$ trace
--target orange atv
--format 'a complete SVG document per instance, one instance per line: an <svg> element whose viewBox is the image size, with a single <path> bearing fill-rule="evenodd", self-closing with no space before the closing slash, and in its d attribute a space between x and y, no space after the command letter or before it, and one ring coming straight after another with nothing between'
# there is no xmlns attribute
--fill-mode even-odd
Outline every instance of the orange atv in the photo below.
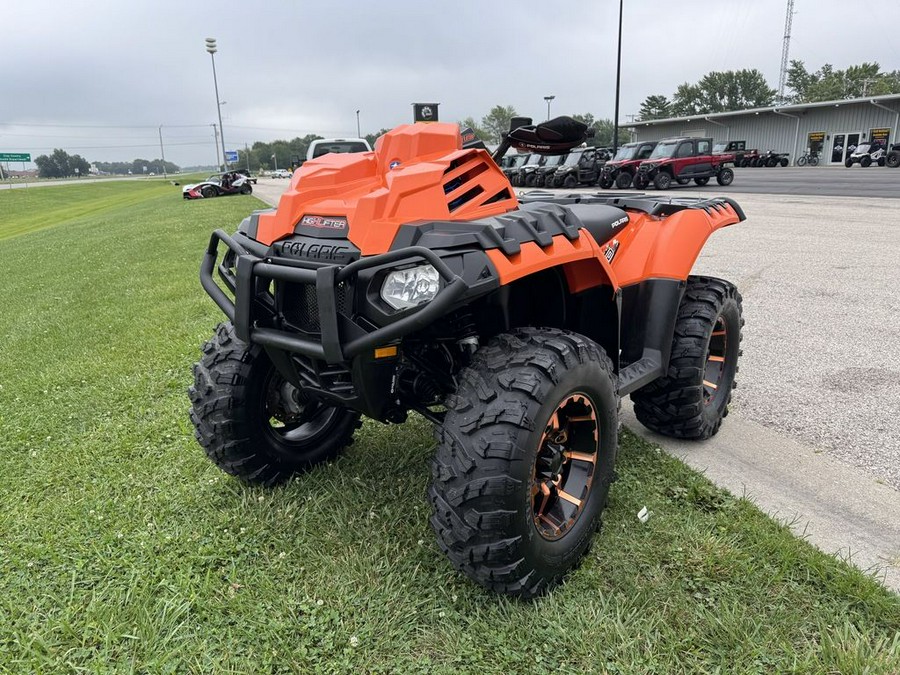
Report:
<svg viewBox="0 0 900 675"><path fill-rule="evenodd" d="M440 123L401 126L380 138L373 153L331 154L306 162L295 174L277 209L252 213L231 236L218 229L212 236L201 269L202 285L227 317L204 348L190 393L196 435L210 459L225 471L249 483L271 485L337 455L350 443L363 415L387 423L402 423L413 410L434 423L438 440L429 495L438 544L458 569L489 589L532 598L559 581L584 554L597 529L615 471L618 397L631 394L638 419L653 430L678 437L703 439L715 434L727 410L738 362L742 323L740 294L728 281L689 275L702 246L713 231L745 219L733 200L581 194L516 196L496 162L510 147L558 155L584 142L586 127L566 117L535 126L518 117L493 158L478 142L463 143L456 125Z"/></svg>

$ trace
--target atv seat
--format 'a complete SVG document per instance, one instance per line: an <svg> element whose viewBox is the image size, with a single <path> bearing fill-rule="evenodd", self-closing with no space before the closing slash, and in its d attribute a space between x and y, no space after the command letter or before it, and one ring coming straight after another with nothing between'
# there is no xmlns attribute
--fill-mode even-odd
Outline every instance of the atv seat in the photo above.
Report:
<svg viewBox="0 0 900 675"><path fill-rule="evenodd" d="M582 223L584 228L589 232L598 245L602 245L623 230L629 219L625 211L616 207L600 204L572 204L566 206Z"/></svg>

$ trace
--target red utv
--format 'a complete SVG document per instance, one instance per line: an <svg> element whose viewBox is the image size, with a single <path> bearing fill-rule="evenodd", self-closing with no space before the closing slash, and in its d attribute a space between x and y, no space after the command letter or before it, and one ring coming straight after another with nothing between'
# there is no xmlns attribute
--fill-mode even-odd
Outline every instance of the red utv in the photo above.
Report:
<svg viewBox="0 0 900 675"><path fill-rule="evenodd" d="M630 187L634 177L642 161L648 159L657 144L656 140L649 142L633 142L621 146L614 157L603 167L599 181L599 186L604 189L609 189L614 185L620 189L626 189Z"/></svg>
<svg viewBox="0 0 900 675"><path fill-rule="evenodd" d="M712 138L687 138L679 137L660 140L647 160L641 163L633 181L635 189L644 189L652 183L657 189L668 189L673 181L684 186L692 180L699 186L705 186L714 176L720 186L728 186L734 181L734 171L726 165L734 163L734 154L712 154Z"/></svg>

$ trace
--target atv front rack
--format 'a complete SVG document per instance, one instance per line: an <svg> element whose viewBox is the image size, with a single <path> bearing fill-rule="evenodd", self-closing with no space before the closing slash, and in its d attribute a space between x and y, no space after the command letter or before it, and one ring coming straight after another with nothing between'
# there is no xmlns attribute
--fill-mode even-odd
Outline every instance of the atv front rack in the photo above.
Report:
<svg viewBox="0 0 900 675"><path fill-rule="evenodd" d="M240 234L234 235L247 241L240 243L222 230L215 230L211 236L200 270L201 284L212 299L233 323L237 337L243 341L267 345L331 363L345 362L363 352L388 343L402 336L420 329L446 314L450 308L469 288L468 284L451 270L438 255L425 247L410 247L360 259L346 265L325 265L314 268L295 266L292 262L265 256L268 248ZM432 300L393 322L342 342L340 334L337 307L336 289L340 283L350 280L363 270L392 264L398 266L423 260L436 269L444 284ZM320 342L291 332L257 325L254 309L258 279L267 280L312 285L316 291L321 329ZM223 242L236 257L233 275L224 265L218 265L218 272L235 297L233 302L214 280L219 242Z"/></svg>

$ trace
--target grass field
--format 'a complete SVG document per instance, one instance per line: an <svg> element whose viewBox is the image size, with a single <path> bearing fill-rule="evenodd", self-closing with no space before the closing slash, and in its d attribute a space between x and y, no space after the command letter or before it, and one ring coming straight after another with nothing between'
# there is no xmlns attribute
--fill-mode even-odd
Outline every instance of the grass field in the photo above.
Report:
<svg viewBox="0 0 900 675"><path fill-rule="evenodd" d="M746 501L727 495L672 458L623 433L619 473L603 528L583 565L556 592L529 604L484 593L452 570L433 542L424 495L433 443L427 423L418 418L399 428L367 422L344 457L273 491L244 488L211 465L194 442L187 414L191 363L221 317L196 280L201 254L212 228L232 228L259 202L242 196L195 202L182 201L179 187L140 182L0 192L0 285L4 292L0 332L0 672L138 672L205 673L320 672L900 673L900 600L859 572L801 542ZM646 504L653 516L643 525L634 515Z"/></svg>

